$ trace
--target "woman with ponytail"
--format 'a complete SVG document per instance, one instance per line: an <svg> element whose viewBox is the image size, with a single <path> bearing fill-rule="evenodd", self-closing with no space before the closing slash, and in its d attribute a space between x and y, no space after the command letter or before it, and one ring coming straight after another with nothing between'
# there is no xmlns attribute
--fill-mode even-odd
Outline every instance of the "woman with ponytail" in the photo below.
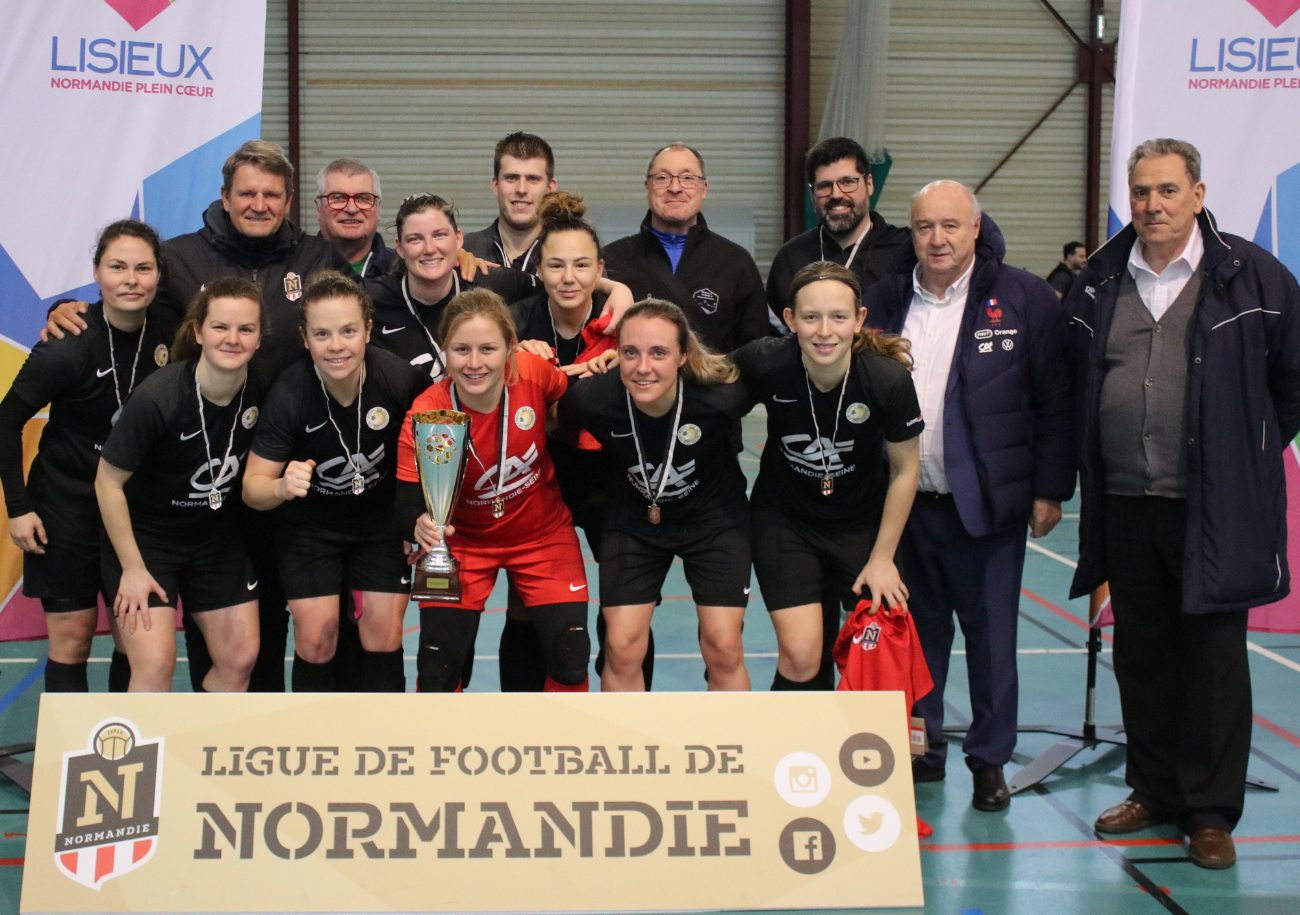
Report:
<svg viewBox="0 0 1300 915"><path fill-rule="evenodd" d="M678 305L650 298L631 307L616 327L618 371L575 382L559 403L560 424L589 432L601 444L608 495L600 555L601 609L608 631L602 691L646 689L642 669L653 614L673 559L680 557L697 607L701 646L711 690L748 690L750 681L744 665L741 629L751 581L746 483L731 442L730 429L750 408L750 399L732 363L702 347Z"/></svg>
<svg viewBox="0 0 1300 915"><path fill-rule="evenodd" d="M396 451L402 421L416 396L428 386L428 376L393 354L371 347L373 303L352 280L332 271L312 276L300 304L299 328L311 359L297 362L282 373L266 400L243 480L243 500L254 509L271 513L267 521L275 528L281 580L294 621L293 692L330 692L339 687L335 661L340 632L339 603L344 582L362 594L359 628L361 688L371 692L403 692L402 620L409 599L410 581L402 537L393 527Z"/></svg>
<svg viewBox="0 0 1300 915"><path fill-rule="evenodd" d="M840 604L852 608L857 595L870 596L874 607L906 608L907 590L894 563L895 551L914 498L919 474L919 436L924 424L911 376L908 341L867 330L859 280L852 271L831 262L814 262L796 273L784 317L793 334L751 342L732 355L748 390L767 410L767 442L751 497L753 550L758 583L778 637L778 664L772 690L833 689L829 653L840 627Z"/></svg>
<svg viewBox="0 0 1300 915"><path fill-rule="evenodd" d="M520 348L558 365L568 375L582 374L589 359L614 347L614 338L605 333L632 303L631 292L624 284L603 280L604 263L599 235L585 219L586 208L581 197L562 191L545 194L539 209L541 229L537 245L537 275L545 291L515 303L510 310L519 336ZM575 525L584 531L593 556L599 556L603 508L605 502L599 445L589 437L558 429L547 437L547 446L563 497L572 514ZM502 691L539 691L544 677L537 637L513 588L509 597L499 656Z"/></svg>
<svg viewBox="0 0 1300 915"><path fill-rule="evenodd" d="M266 367L251 363L265 330L260 287L246 278L227 277L210 283L195 296L177 333L169 364L137 387L103 447L94 486L109 543L101 547L101 573L131 665L130 691L170 692L176 660L175 611L178 599L205 639L213 663L199 686L200 691L246 691L259 648L258 575L240 530L238 482L270 380Z"/></svg>

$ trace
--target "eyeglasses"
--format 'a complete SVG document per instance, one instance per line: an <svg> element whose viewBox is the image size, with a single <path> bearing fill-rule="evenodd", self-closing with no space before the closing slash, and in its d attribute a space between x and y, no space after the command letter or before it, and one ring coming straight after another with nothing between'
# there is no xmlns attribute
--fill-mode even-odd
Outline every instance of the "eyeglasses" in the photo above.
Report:
<svg viewBox="0 0 1300 915"><path fill-rule="evenodd" d="M842 192L847 194L856 191L863 179L862 176L851 175L841 177L835 181L823 181L810 185L813 195L818 198L828 198L832 193L834 188L838 188Z"/></svg>
<svg viewBox="0 0 1300 915"><path fill-rule="evenodd" d="M374 194L369 193L347 194L339 192L316 196L317 201L325 201L331 210L342 210L346 208L350 201L355 203L356 207L361 210L369 210L379 203L381 198Z"/></svg>
<svg viewBox="0 0 1300 915"><path fill-rule="evenodd" d="M660 190L669 189L675 180L683 190L693 190L706 180L705 176L688 173L673 175L665 173L659 173L648 177L648 181L653 188Z"/></svg>

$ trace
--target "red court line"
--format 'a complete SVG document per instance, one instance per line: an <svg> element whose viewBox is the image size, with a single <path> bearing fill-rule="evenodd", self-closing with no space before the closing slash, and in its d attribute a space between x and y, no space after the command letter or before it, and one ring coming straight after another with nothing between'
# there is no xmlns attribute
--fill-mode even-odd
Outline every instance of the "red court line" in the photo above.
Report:
<svg viewBox="0 0 1300 915"><path fill-rule="evenodd" d="M1022 587L1021 594L1072 623L1086 630L1090 628L1087 622L1062 609L1043 598ZM1113 642L1113 638L1102 629L1101 634L1102 639L1109 643Z"/></svg>
<svg viewBox="0 0 1300 915"><path fill-rule="evenodd" d="M1285 740L1297 747L1300 747L1300 737L1293 733L1270 721L1257 713L1254 713L1253 718L1255 723Z"/></svg>
<svg viewBox="0 0 1300 915"><path fill-rule="evenodd" d="M921 844L919 850L936 852L953 851L1010 851L1027 850L1124 847L1180 846L1184 844L1182 838L1174 839L1150 838L1144 839L1089 840L1010 843L944 844ZM1300 842L1300 835L1263 836L1233 837L1236 844L1266 844Z"/></svg>
<svg viewBox="0 0 1300 915"><path fill-rule="evenodd" d="M0 866L23 866L25 858L0 858Z"/></svg>

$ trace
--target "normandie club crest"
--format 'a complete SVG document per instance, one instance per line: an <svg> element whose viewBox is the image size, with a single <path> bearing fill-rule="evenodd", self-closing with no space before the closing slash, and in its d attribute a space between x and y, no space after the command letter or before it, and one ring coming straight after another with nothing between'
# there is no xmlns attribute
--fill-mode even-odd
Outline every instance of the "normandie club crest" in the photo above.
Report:
<svg viewBox="0 0 1300 915"><path fill-rule="evenodd" d="M162 737L143 740L134 724L124 719L108 719L91 728L87 750L64 753L55 851L56 865L66 876L92 889L99 890L107 880L124 875L147 863L156 852L161 795Z"/></svg>

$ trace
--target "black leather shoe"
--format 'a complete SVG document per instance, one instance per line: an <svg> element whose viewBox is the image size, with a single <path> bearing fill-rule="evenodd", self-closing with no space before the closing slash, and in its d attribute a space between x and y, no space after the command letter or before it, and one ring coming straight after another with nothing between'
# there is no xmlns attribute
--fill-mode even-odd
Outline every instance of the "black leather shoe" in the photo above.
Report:
<svg viewBox="0 0 1300 915"><path fill-rule="evenodd" d="M998 812L1006 809L1010 802L1010 794L1006 784L1001 766L989 765L981 765L973 770L974 787L972 805L975 809L986 812Z"/></svg>
<svg viewBox="0 0 1300 915"><path fill-rule="evenodd" d="M945 777L945 769L943 765L937 766L927 763L921 758L913 758L911 764L913 779L914 783L936 782L943 781Z"/></svg>

